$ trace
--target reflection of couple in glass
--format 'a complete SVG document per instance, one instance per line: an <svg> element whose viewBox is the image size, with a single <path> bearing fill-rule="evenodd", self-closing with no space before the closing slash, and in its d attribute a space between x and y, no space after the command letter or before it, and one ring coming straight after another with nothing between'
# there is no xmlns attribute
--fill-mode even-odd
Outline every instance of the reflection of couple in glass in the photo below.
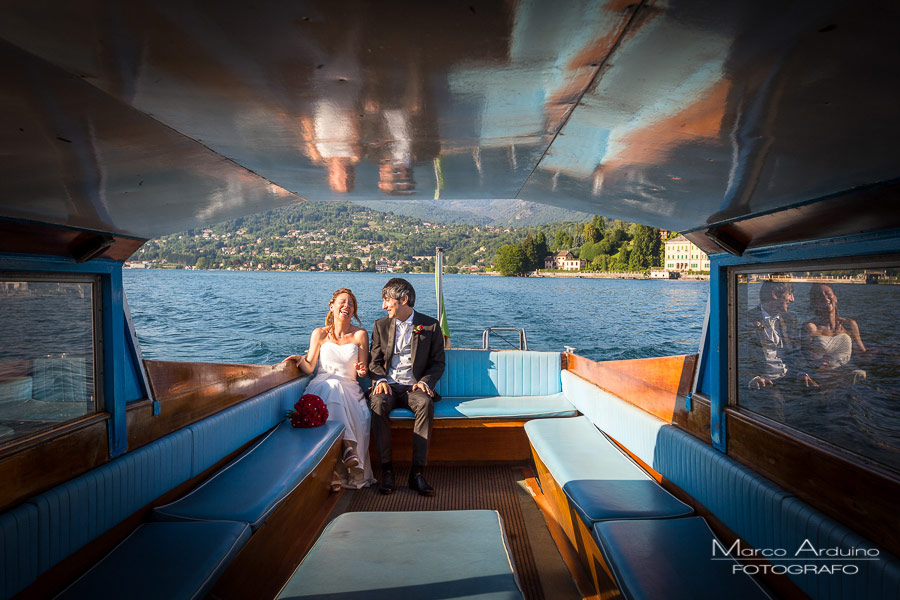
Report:
<svg viewBox="0 0 900 600"><path fill-rule="evenodd" d="M838 383L855 383L866 376L865 371L852 368L851 361L855 353L859 359L867 350L861 338L858 324L854 319L840 316L838 309L838 298L832 287L825 284L814 284L809 291L810 308L813 314L812 320L804 324L801 333L802 346L808 363L808 370L816 372L816 379Z"/></svg>
<svg viewBox="0 0 900 600"><path fill-rule="evenodd" d="M866 352L856 321L839 315L837 297L831 286L823 284L812 284L809 295L812 319L798 329L798 317L788 309L794 301L793 283L765 280L760 287L760 304L746 314L742 342L757 346L757 351L744 353L744 358L751 365L746 387L757 390L783 384L803 388L819 387L820 383L847 382L847 369L851 371L849 381L853 382L865 377L865 372L849 366L854 352L861 354Z"/></svg>

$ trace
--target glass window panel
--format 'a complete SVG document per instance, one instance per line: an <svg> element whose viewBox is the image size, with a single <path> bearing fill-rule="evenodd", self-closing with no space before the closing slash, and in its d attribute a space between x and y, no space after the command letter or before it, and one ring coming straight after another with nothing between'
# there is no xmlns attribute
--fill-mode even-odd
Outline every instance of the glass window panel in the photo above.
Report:
<svg viewBox="0 0 900 600"><path fill-rule="evenodd" d="M736 340L736 402L743 407L900 471L900 381L897 374L900 343L900 267L854 268L811 270L807 268L786 272L738 272L733 280L736 297L736 321L733 329Z"/></svg>
<svg viewBox="0 0 900 600"><path fill-rule="evenodd" d="M0 443L8 441L96 411L95 372L95 329L94 280L51 281L43 279L14 278L0 278L0 416Z"/></svg>

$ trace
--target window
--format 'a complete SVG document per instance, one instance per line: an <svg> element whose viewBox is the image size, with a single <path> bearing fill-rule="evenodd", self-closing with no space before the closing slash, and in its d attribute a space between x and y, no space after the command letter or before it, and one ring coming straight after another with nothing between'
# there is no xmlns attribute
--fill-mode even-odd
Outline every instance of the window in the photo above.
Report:
<svg viewBox="0 0 900 600"><path fill-rule="evenodd" d="M900 471L900 381L898 368L900 353L900 258L863 264L822 264L775 272L742 267L733 269L730 278L734 312L731 316L731 397L741 409L752 411L830 443Z"/></svg>
<svg viewBox="0 0 900 600"><path fill-rule="evenodd" d="M91 413L98 409L96 385L98 363L98 282L92 276L49 276L12 274L0 274L0 373L0 443L24 436Z"/></svg>

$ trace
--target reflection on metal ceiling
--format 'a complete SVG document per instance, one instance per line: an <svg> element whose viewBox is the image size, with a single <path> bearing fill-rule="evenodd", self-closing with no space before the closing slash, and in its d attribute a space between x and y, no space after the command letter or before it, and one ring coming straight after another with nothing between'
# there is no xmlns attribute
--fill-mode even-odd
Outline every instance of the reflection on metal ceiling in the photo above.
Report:
<svg viewBox="0 0 900 600"><path fill-rule="evenodd" d="M0 174L0 216L151 237L307 199L462 199L519 198L681 230L768 211L900 176L900 119L896 114L900 46L892 40L900 5L887 1L861 11L850 2L617 1L371 2L237 2L9 0L0 11L0 52L3 170Z"/></svg>

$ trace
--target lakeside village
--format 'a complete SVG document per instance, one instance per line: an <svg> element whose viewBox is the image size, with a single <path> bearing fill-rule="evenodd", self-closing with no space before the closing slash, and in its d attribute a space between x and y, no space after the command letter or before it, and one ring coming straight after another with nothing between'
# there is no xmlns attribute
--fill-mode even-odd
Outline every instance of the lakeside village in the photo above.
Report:
<svg viewBox="0 0 900 600"><path fill-rule="evenodd" d="M515 276L657 278L702 278L709 275L709 260L702 251L677 233L596 216L584 222L568 221L517 227L499 224L437 223L345 203L305 203L148 241L125 266L129 268L155 268L248 271L378 272L393 273L434 272L434 248L444 247L444 272L448 274L477 274Z"/></svg>
<svg viewBox="0 0 900 600"><path fill-rule="evenodd" d="M487 264L484 257L478 258L475 264L450 265L445 267L445 273L454 274L586 277L673 279L706 280L709 273L709 258L705 253L683 236L678 235L669 239L661 239L663 251L661 259L662 266L639 271L611 271L594 269L589 261L578 257L570 250L559 250L543 258L543 268L505 274L497 265L497 261ZM334 270L391 273L434 272L434 256L413 256L411 260L400 259L392 260L385 256L375 258L369 254L354 256L345 254L325 255L322 261L306 268L281 263L267 264L257 261L224 267L220 270L241 271L256 271L267 270L290 271L327 272ZM140 260L126 262L124 266L129 269L167 268L171 269L204 270L209 268L208 264L188 265L175 265ZM325 242L312 233L300 235L294 230L288 234L301 239L309 239L311 244L321 244ZM351 262L346 269L332 269L334 261L347 258L358 260L358 267ZM373 245L367 244L353 248L360 253L372 252ZM214 239L216 235L209 230L204 230L201 235L208 239ZM498 233L503 230L497 228L486 228L488 232ZM475 253L486 253L486 247L480 246ZM236 254L236 248L225 248L227 253ZM660 234L661 238L672 233L662 230Z"/></svg>

